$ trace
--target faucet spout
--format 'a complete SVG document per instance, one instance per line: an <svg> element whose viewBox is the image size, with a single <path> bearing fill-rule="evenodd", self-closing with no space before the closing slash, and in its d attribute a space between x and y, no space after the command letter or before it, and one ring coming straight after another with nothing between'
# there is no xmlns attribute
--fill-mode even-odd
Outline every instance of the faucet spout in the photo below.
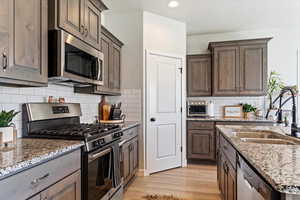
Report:
<svg viewBox="0 0 300 200"><path fill-rule="evenodd" d="M281 91L279 97L280 100L279 105L278 118L277 122L280 123L282 123L282 108L284 104L282 104L282 99L285 93L289 92L291 93L292 105L292 119L291 130L291 134L293 137L297 137L297 133L300 132L300 130L298 126L297 125L297 112L295 96L295 92L293 88L291 87L284 87ZM285 104L287 102L286 100Z"/></svg>

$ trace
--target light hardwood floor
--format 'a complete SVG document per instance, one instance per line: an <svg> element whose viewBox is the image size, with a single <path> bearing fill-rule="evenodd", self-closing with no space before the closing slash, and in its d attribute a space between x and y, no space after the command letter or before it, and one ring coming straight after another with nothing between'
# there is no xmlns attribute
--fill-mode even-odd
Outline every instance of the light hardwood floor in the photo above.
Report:
<svg viewBox="0 0 300 200"><path fill-rule="evenodd" d="M220 200L220 195L219 190L217 184L217 170L216 166L206 165L190 165L186 168L180 168L162 172L152 175L148 177L137 177L130 185L125 193L125 197L124 200L142 200L142 197L148 194L173 195L177 197L186 199L187 200Z"/></svg>

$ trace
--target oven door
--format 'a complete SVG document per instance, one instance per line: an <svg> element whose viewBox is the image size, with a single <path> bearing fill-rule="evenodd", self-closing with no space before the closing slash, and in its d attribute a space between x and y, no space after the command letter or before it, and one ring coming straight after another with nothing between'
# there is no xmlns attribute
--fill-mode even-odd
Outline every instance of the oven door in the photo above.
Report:
<svg viewBox="0 0 300 200"><path fill-rule="evenodd" d="M103 85L104 81L104 55L98 50L90 46L84 42L70 34L64 31L60 30L61 31L51 31L49 34L49 43L50 48L49 57L49 65L56 70L49 70L50 80L71 81L81 83L85 83L99 85Z"/></svg>
<svg viewBox="0 0 300 200"><path fill-rule="evenodd" d="M110 147L103 150L96 152L90 153L88 156L88 169L87 178L88 190L87 192L88 196L88 200L99 200L108 198L110 194L109 193L113 188L113 180L114 182L113 173L113 149Z"/></svg>

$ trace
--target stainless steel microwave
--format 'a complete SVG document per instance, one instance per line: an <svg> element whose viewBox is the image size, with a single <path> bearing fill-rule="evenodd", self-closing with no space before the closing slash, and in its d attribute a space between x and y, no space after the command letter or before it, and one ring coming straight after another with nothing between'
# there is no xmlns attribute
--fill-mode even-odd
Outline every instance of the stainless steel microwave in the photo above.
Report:
<svg viewBox="0 0 300 200"><path fill-rule="evenodd" d="M49 67L49 81L55 82L59 84L68 85L75 85L79 87L94 85L103 85L104 81L104 55L98 50L88 45L88 44L72 35L62 30L50 30L49 33L49 55L48 59Z"/></svg>
<svg viewBox="0 0 300 200"><path fill-rule="evenodd" d="M188 117L207 117L209 116L209 112L208 103L205 101L188 101L187 104L187 113Z"/></svg>

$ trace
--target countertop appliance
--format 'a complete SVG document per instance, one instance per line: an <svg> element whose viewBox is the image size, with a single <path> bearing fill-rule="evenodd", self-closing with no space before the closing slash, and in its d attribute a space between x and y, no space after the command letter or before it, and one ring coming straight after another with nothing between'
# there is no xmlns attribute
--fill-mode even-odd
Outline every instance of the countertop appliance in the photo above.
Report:
<svg viewBox="0 0 300 200"><path fill-rule="evenodd" d="M238 156L237 181L237 199L240 200L263 200L270 199L270 194L266 190L268 187L255 173L247 163L243 160L241 156Z"/></svg>
<svg viewBox="0 0 300 200"><path fill-rule="evenodd" d="M81 111L80 104L67 104L29 103L23 105L23 137L56 139L75 140L80 140L84 142L84 144L82 155L82 199L85 200L121 200L123 197L123 192L122 181L120 173L120 148L119 146L120 140L123 134L121 127L117 125L87 124L81 124L80 121Z"/></svg>
<svg viewBox="0 0 300 200"><path fill-rule="evenodd" d="M88 86L92 84L97 85L103 85L104 81L104 61L104 57L103 53L70 34L62 30L50 30L49 33L49 56L48 61L50 66L48 71L49 77L49 81L52 82L63 85L75 85L79 87L83 87Z"/></svg>
<svg viewBox="0 0 300 200"><path fill-rule="evenodd" d="M188 101L187 104L187 116L190 117L213 117L214 115L214 106L212 102L204 101Z"/></svg>

